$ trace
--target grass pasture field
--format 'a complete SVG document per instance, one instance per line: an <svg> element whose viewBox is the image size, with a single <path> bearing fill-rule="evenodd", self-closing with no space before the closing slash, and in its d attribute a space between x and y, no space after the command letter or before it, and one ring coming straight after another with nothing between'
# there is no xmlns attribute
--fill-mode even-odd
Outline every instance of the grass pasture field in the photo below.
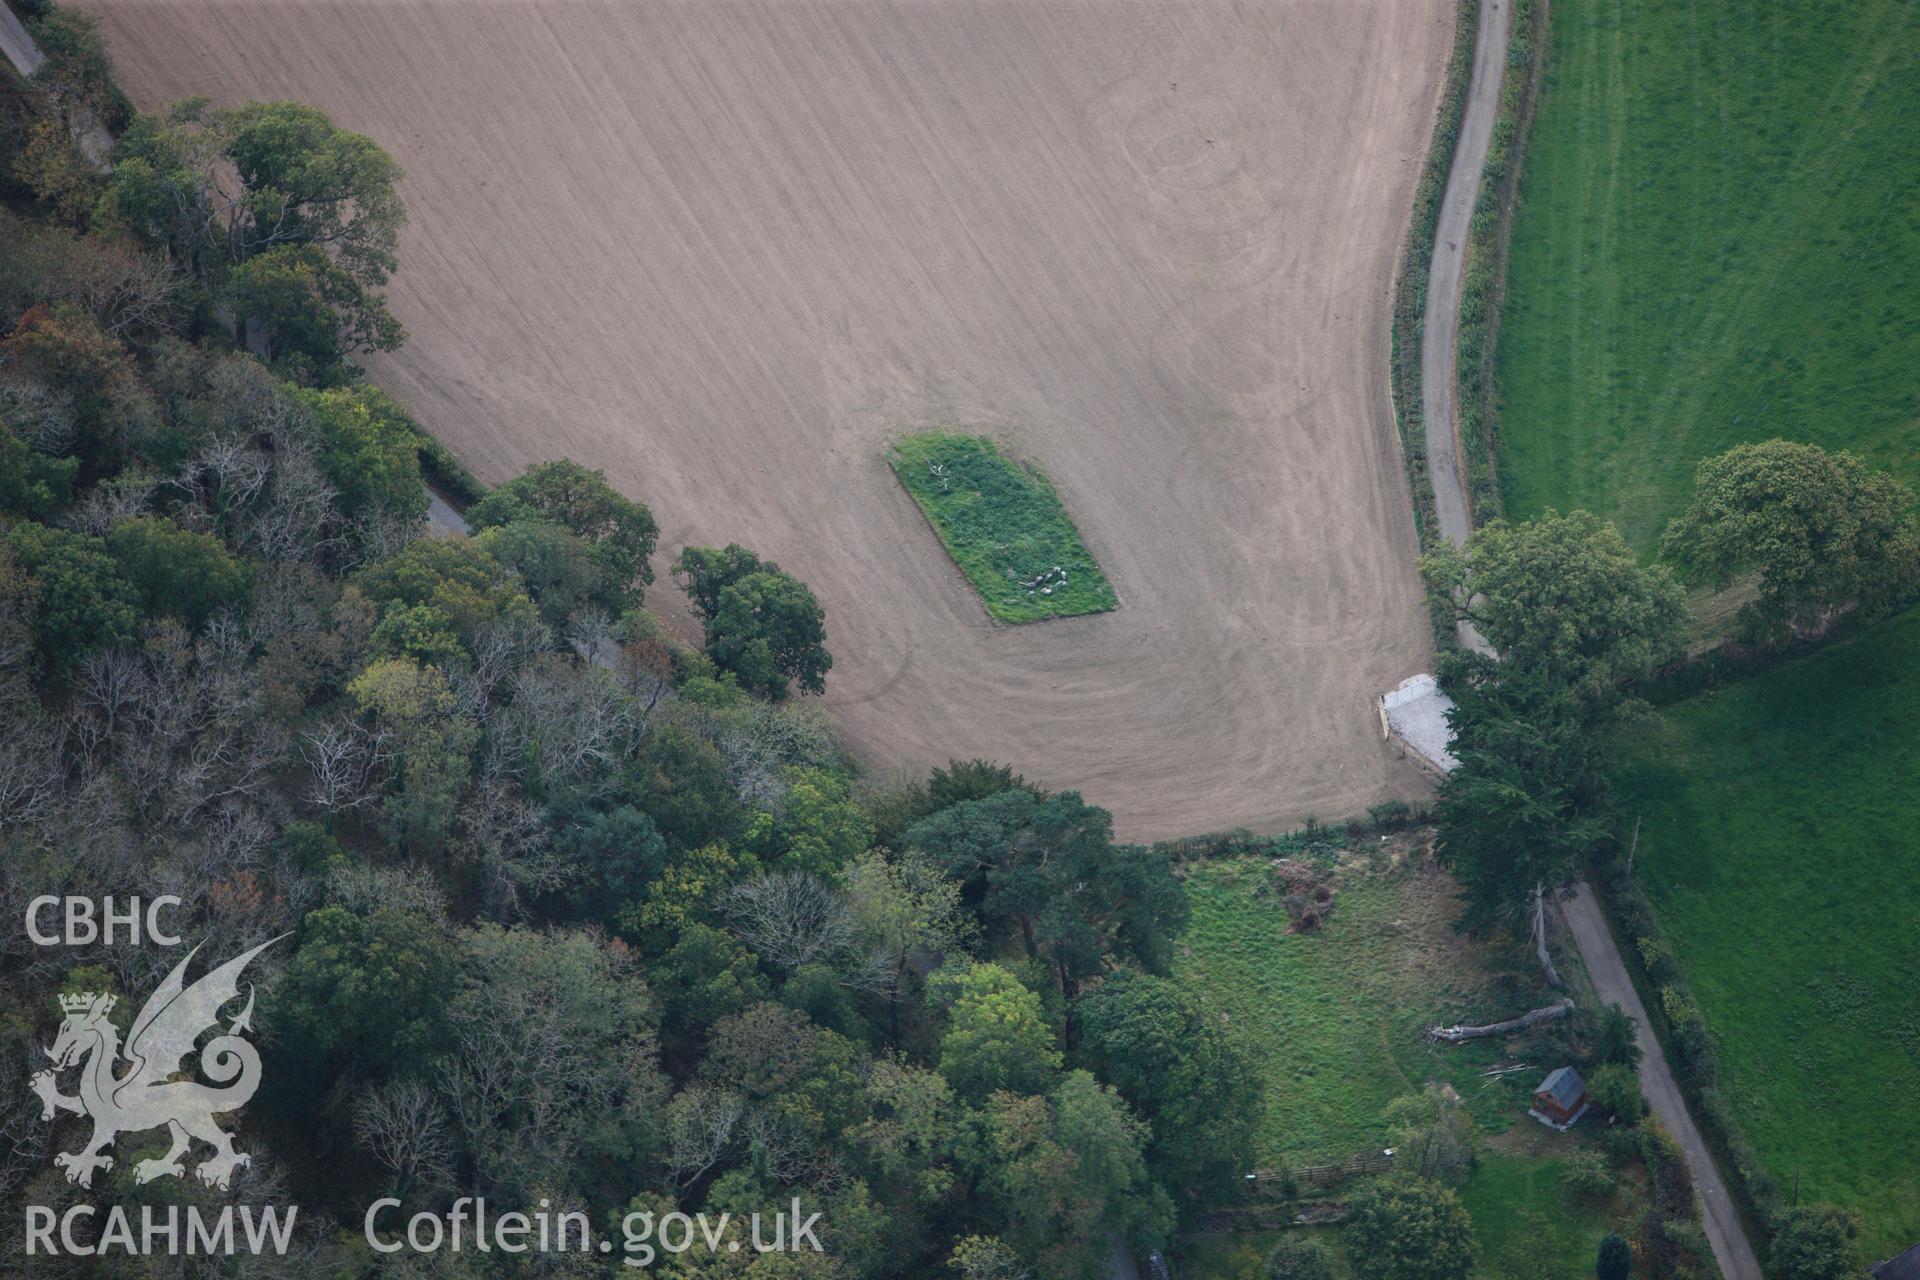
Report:
<svg viewBox="0 0 1920 1280"><path fill-rule="evenodd" d="M997 622L1018 623L1110 611L1119 605L1112 587L1085 546L1049 480L1032 464L1006 456L990 438L938 431L915 434L895 442L888 452L889 463L991 615Z"/></svg>
<svg viewBox="0 0 1920 1280"><path fill-rule="evenodd" d="M1193 913L1177 970L1261 1052L1270 1107L1256 1146L1262 1160L1290 1164L1333 1162L1378 1148L1384 1136L1381 1117L1387 1104L1435 1077L1455 1084L1483 1126L1503 1130L1517 1113L1502 1089L1481 1090L1478 1074L1499 1057L1499 1042L1485 1041L1438 1049L1424 1041L1423 1030L1436 1022L1494 1020L1524 1010L1530 997L1492 977L1479 944L1453 930L1452 882L1432 868L1357 877L1338 892L1331 920L1318 934L1292 934L1280 896L1260 891L1270 872L1262 861L1231 861L1198 866L1186 881Z"/></svg>
<svg viewBox="0 0 1920 1280"><path fill-rule="evenodd" d="M1587 508L1614 520L1633 544L1648 549L1691 494L1694 463L1739 443L1778 436L1853 451L1913 484L1920 476L1920 155L1920 10L1902 0L1822 0L1786 6L1763 0L1571 0L1554 6L1545 92L1532 133L1513 236L1499 354L1502 484L1507 511L1518 519L1550 506Z"/></svg>
<svg viewBox="0 0 1920 1280"><path fill-rule="evenodd" d="M1592 1131L1551 1134L1524 1117L1531 1073L1490 1083L1480 1076L1507 1048L1499 1039L1433 1047L1421 1033L1434 1022L1495 1020L1544 1001L1531 974L1504 973L1481 944L1454 931L1454 882L1429 865L1368 869L1364 853L1342 865L1333 914L1322 931L1306 935L1286 933L1288 917L1278 895L1261 891L1272 872L1263 860L1223 861L1194 867L1187 880L1193 915L1175 968L1255 1046L1265 1069L1269 1114L1257 1140L1259 1158L1274 1165L1331 1162L1380 1147L1386 1136L1382 1115L1388 1103L1434 1079L1455 1087L1489 1141L1461 1193L1481 1242L1483 1280L1535 1280L1542 1275L1589 1275L1598 1239L1609 1230L1628 1231L1637 1208L1631 1181L1611 1202L1591 1203L1572 1197L1560 1183L1565 1156L1593 1139ZM1271 1233L1190 1236L1183 1245L1183 1272L1203 1279L1241 1275L1250 1250L1262 1255L1276 1237ZM1337 1251L1337 1230L1321 1233Z"/></svg>
<svg viewBox="0 0 1920 1280"><path fill-rule="evenodd" d="M598 469L660 518L662 550L737 542L773 556L819 596L835 661L826 696L849 743L871 763L915 773L954 757L993 757L1111 809L1125 839L1157 839L1236 825L1271 830L1427 790L1381 742L1370 699L1431 664L1431 643L1386 380L1391 284L1452 38L1454 0L1035 1L731 0L692 4L312 0L251 5L222 0L73 0L100 17L132 98L147 109L189 94L308 101L393 151L410 215L389 300L411 340L369 370L486 481L561 454ZM978 609L883 458L891 439L949 422L1017 436L1059 487L1125 608L1039 627L998 627ZM664 587L654 606L680 623L686 612Z"/></svg>
<svg viewBox="0 0 1920 1280"><path fill-rule="evenodd" d="M1695 462L1740 442L1780 436L1853 451L1909 484L1920 484L1920 10L1897 0L1825 0L1787 7L1758 1L1566 0L1553 6L1551 57L1516 216L1499 356L1502 470L1507 512L1522 519L1547 506L1595 510L1647 553L1690 495ZM1868 1256L1879 1258L1920 1238L1920 1182L1913 1171L1920 1121L1877 1100L1920 1086L1912 958L1920 941L1913 764L1920 754L1920 615L1911 612L1855 640L1665 711L1626 783L1628 805L1645 819L1638 866L1677 947L1720 1051L1722 1088L1776 1180L1863 1211Z"/></svg>
<svg viewBox="0 0 1920 1280"><path fill-rule="evenodd" d="M1920 1240L1920 1118L1883 1100L1920 1091L1920 986L1914 976L1920 942L1920 789L1915 786L1915 724L1920 718L1920 610L1862 636L1665 712L1621 781L1621 804L1644 819L1635 870L1654 899L1714 1035L1723 1085L1739 1122L1783 1187L1799 1172L1804 1196L1847 1204L1864 1214L1866 1253L1876 1260Z"/></svg>

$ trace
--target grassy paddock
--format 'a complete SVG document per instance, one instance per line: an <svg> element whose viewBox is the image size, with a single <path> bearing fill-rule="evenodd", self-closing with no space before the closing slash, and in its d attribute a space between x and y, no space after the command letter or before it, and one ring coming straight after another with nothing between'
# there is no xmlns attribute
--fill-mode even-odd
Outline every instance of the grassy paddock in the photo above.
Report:
<svg viewBox="0 0 1920 1280"><path fill-rule="evenodd" d="M1117 608L1117 597L1075 529L1049 480L1032 465L1006 457L988 437L929 431L896 441L888 453L888 461L996 622L1017 623L1104 612Z"/></svg>
<svg viewBox="0 0 1920 1280"><path fill-rule="evenodd" d="M1599 1241L1611 1230L1629 1236L1645 1195L1630 1180L1608 1201L1597 1202L1572 1195L1563 1184L1568 1165L1559 1157L1536 1158L1507 1152L1486 1152L1459 1194L1473 1221L1481 1257L1474 1276L1483 1278L1592 1277ZM1591 1131L1580 1140L1592 1140Z"/></svg>
<svg viewBox="0 0 1920 1280"><path fill-rule="evenodd" d="M1862 1211L1867 1255L1879 1258L1920 1238L1920 1117L1885 1100L1920 1093L1920 986L1914 979L1914 953L1920 942L1920 789L1914 783L1915 725L1920 719L1920 610L1860 637L1667 711L1638 751L1620 786L1626 811L1643 817L1635 872L1653 899L1712 1033L1722 1088L1735 1117L1783 1194L1799 1170L1804 1198L1834 1200Z"/></svg>
<svg viewBox="0 0 1920 1280"><path fill-rule="evenodd" d="M1816 0L1789 6L1746 0L1557 0L1543 94L1529 142L1497 351L1501 488L1511 516L1582 506L1612 520L1645 553L1690 497L1695 462L1742 442L1780 436L1854 451L1909 483L1920 483L1920 199L1920 10L1899 0ZM1920 1008L1897 1007L1914 985L1896 986L1887 947L1916 937L1913 759L1920 758L1920 694L1902 673L1920 670L1920 621L1912 615L1809 658L1783 662L1742 686L1671 707L1632 772L1628 802L1646 814L1639 867L1712 1032L1727 1109L1775 1181L1862 1209L1874 1257L1920 1236L1920 1178L1911 1169L1920 1121L1875 1101L1920 1082L1902 1043Z"/></svg>
<svg viewBox="0 0 1920 1280"><path fill-rule="evenodd" d="M1551 1052L1493 1040L1443 1047L1429 1045L1421 1033L1433 1022L1494 1020L1545 1002L1535 969L1507 972L1483 945L1454 931L1454 883L1429 865L1408 864L1399 839L1379 845L1384 868L1369 867L1368 849L1347 853L1333 877L1338 890L1332 919L1319 934L1290 935L1282 898L1264 889L1273 874L1266 859L1238 858L1191 864L1186 884L1194 912L1176 963L1176 975L1197 987L1247 1041L1264 1068L1269 1110L1256 1142L1261 1161L1294 1165L1336 1160L1379 1147L1386 1137L1382 1113L1389 1102L1434 1080L1454 1085L1490 1141L1461 1195L1473 1217L1484 1257L1475 1275L1488 1280L1533 1280L1540 1275L1590 1275L1593 1250L1607 1229L1629 1231L1639 1202L1632 1184L1609 1204L1573 1201L1560 1184L1564 1156L1596 1137L1591 1131L1552 1135L1524 1118L1527 1095L1538 1078L1529 1073L1489 1085L1479 1074L1511 1048L1531 1062ZM1182 1273L1195 1280L1238 1280L1278 1236L1271 1232L1189 1236L1181 1244ZM1338 1230L1315 1232L1335 1249L1339 1276Z"/></svg>
<svg viewBox="0 0 1920 1280"><path fill-rule="evenodd" d="M1497 1132L1525 1109L1501 1089L1481 1090L1478 1073L1501 1054L1499 1041L1483 1041L1439 1050L1421 1035L1430 1024L1498 1019L1540 1003L1519 975L1499 974L1481 946L1451 928L1457 909L1451 881L1429 867L1386 873L1344 873L1330 922L1315 935L1290 934L1282 896L1264 889L1272 874L1262 860L1233 860L1196 865L1186 881L1193 914L1176 968L1252 1044L1264 1069L1268 1100L1266 1123L1257 1135L1257 1155L1267 1163L1328 1163L1379 1147L1385 1135L1382 1117L1386 1104L1433 1078L1454 1082L1482 1125Z"/></svg>
<svg viewBox="0 0 1920 1280"><path fill-rule="evenodd" d="M1586 508L1614 519L1632 542L1647 549L1690 496L1694 463L1739 443L1779 436L1855 451L1913 484L1920 474L1920 215L1920 9L1902 0L1713 0L1561 0L1553 5L1551 53L1521 189L1498 352L1502 486L1508 512L1524 518L1547 506Z"/></svg>

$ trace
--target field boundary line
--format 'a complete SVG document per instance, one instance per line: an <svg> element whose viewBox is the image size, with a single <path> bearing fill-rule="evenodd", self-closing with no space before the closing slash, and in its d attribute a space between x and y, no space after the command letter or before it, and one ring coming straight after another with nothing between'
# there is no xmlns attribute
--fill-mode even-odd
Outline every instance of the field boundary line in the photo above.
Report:
<svg viewBox="0 0 1920 1280"><path fill-rule="evenodd" d="M1473 529L1460 461L1457 366L1458 336L1469 235L1481 185L1482 171L1491 145L1502 85L1512 0L1482 0L1473 56L1473 70L1433 238L1421 329L1420 358L1420 407L1439 538L1459 546Z"/></svg>
<svg viewBox="0 0 1920 1280"><path fill-rule="evenodd" d="M1390 336L1389 393L1409 487L1418 545L1422 554L1437 547L1438 527L1422 400L1422 339L1436 230L1467 97L1480 12L1480 0L1457 0L1454 43L1444 75L1440 103L1413 201L1408 230L1397 269ZM1456 642L1449 612L1432 600L1428 609L1436 649L1452 648Z"/></svg>

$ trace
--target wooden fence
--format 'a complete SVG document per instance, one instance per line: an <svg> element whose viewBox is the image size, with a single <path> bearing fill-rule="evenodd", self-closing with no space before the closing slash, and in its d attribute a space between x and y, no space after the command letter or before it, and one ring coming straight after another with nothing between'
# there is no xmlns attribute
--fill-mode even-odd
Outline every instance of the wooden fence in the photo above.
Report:
<svg viewBox="0 0 1920 1280"><path fill-rule="evenodd" d="M1358 1175L1385 1172L1393 1168L1394 1158L1389 1150L1353 1156L1342 1162L1298 1166L1288 1169L1258 1170L1244 1178L1247 1193L1264 1197L1286 1197L1289 1183L1295 1186L1329 1186Z"/></svg>

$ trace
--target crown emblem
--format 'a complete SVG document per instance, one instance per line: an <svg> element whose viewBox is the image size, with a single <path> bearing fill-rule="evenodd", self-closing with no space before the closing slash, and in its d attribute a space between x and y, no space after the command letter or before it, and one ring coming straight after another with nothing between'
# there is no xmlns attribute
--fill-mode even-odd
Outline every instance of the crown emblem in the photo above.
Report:
<svg viewBox="0 0 1920 1280"><path fill-rule="evenodd" d="M100 1006L100 1012L104 1013L109 1010L114 1002L114 998L110 995L103 996L87 991L74 994L60 994L57 998L63 1011L68 1014L84 1012L90 1009L97 1001Z"/></svg>

